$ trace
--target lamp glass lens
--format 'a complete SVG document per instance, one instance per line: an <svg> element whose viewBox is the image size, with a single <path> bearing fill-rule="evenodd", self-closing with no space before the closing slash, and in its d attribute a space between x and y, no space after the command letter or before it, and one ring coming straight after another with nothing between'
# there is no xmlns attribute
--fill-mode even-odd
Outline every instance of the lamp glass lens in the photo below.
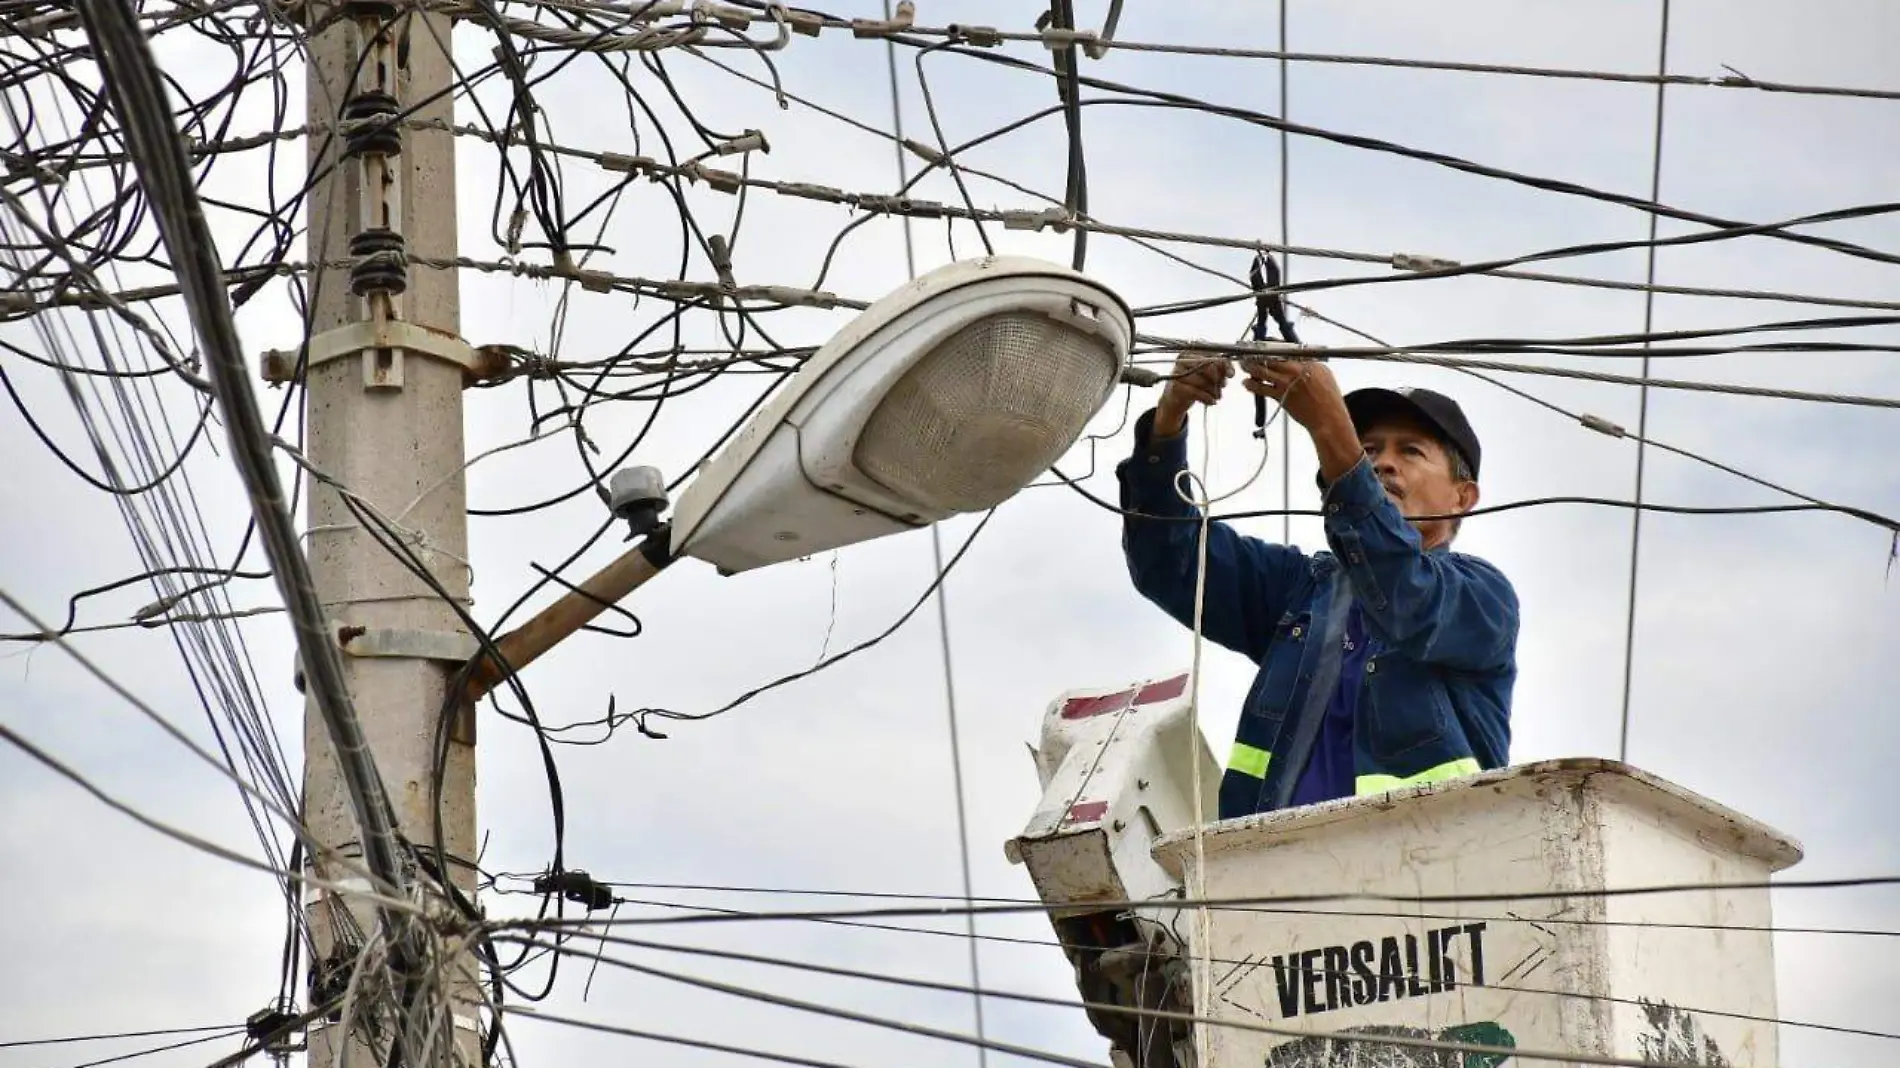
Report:
<svg viewBox="0 0 1900 1068"><path fill-rule="evenodd" d="M867 422L854 454L858 468L888 489L927 508L960 512L980 511L1001 503L1049 468L1075 442L1112 387L1120 363L1106 339L1042 315L1020 311L992 316L967 326L924 355L891 389Z"/></svg>

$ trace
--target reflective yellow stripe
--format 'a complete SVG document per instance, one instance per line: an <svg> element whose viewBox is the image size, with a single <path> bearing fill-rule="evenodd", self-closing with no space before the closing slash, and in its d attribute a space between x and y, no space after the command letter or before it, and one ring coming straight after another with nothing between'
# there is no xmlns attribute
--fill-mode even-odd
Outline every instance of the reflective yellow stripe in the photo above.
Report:
<svg viewBox="0 0 1900 1068"><path fill-rule="evenodd" d="M1239 742L1235 742L1230 756L1229 769L1260 779L1265 777L1271 756L1269 751Z"/></svg>
<svg viewBox="0 0 1900 1068"><path fill-rule="evenodd" d="M1359 776L1356 780L1356 794L1362 796L1384 792L1402 787L1441 782L1462 776L1478 774L1482 769L1476 758L1463 758L1430 768L1409 777L1401 777L1379 774Z"/></svg>

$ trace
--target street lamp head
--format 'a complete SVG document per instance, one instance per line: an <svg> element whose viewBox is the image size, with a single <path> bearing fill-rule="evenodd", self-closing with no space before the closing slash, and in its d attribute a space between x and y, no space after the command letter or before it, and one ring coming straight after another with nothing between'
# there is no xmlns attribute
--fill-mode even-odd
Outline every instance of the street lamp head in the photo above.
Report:
<svg viewBox="0 0 1900 1068"><path fill-rule="evenodd" d="M873 304L818 350L722 451L701 468L678 502L672 529L673 551L736 572L847 545L996 506L1033 481L1071 446L1113 391L1133 339L1132 313L1114 293L1076 272L1031 258L988 257L954 263L930 272Z"/></svg>

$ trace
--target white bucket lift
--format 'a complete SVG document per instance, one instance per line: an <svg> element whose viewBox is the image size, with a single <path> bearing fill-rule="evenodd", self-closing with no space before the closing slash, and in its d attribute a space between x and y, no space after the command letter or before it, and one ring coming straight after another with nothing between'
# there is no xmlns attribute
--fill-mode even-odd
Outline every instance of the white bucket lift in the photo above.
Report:
<svg viewBox="0 0 1900 1068"><path fill-rule="evenodd" d="M1192 1002L1178 899L1182 883L1155 859L1154 846L1170 831L1195 826L1192 758L1200 762L1201 818L1215 818L1220 769L1191 720L1186 674L1117 687L1066 692L1048 707L1035 760L1044 795L1025 833L1005 845L1010 861L1025 864L1076 972L1077 983L1086 1002L1191 1013ZM1188 1061L1191 1032L1185 1024L1158 1023L1131 1014L1090 1010L1091 1023L1109 1040L1117 1068L1156 1068ZM1125 903L1151 901L1156 905L1129 909Z"/></svg>
<svg viewBox="0 0 1900 1068"><path fill-rule="evenodd" d="M1772 1068L1778 1060L1769 877L1800 860L1799 845L1768 827L1628 765L1597 759L1550 760L1421 787L1205 825L1196 843L1186 772L1189 751L1211 765L1205 742L1189 730L1184 697L1143 702L1140 687L1066 694L1046 716L1038 767L1046 793L1029 827L1007 850L1027 867L1073 963L1085 1001L1116 1006L1204 1013L1218 1022L1196 1043L1189 1027L1121 1012L1091 1011L1119 1066L1140 1068L1516 1068L1510 1049L1740 1068ZM1197 910L1170 904L1194 878L1198 844L1210 902L1202 945ZM1218 769L1202 768L1210 822ZM1202 973L1212 980L1191 1000L1184 989ZM1212 957L1204 974L1189 963L1203 951ZM1075 702L1105 699L1108 711ZM1120 901L1156 902L1129 910Z"/></svg>

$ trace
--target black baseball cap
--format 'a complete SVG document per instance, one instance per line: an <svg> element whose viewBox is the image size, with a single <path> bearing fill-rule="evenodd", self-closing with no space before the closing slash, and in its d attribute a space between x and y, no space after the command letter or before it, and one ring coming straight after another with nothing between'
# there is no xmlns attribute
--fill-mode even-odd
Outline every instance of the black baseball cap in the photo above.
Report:
<svg viewBox="0 0 1900 1068"><path fill-rule="evenodd" d="M1458 404L1449 397L1428 389L1409 387L1392 388L1364 388L1345 394L1344 402L1357 430L1362 431L1382 416L1399 413L1411 416L1435 431L1442 440L1458 451L1466 462L1474 479L1478 478L1481 456L1481 448L1478 438ZM1322 476L1319 480L1322 490L1326 487Z"/></svg>

